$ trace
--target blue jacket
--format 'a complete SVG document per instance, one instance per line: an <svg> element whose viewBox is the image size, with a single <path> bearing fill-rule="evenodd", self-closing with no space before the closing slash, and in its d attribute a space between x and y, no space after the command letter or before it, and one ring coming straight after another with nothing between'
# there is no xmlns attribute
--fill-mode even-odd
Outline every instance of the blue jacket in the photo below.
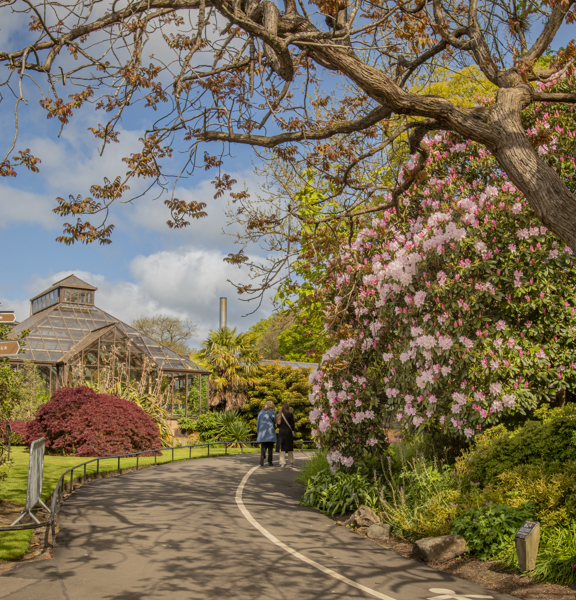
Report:
<svg viewBox="0 0 576 600"><path fill-rule="evenodd" d="M276 442L276 434L275 430L276 412L273 410L261 410L257 419L257 442Z"/></svg>

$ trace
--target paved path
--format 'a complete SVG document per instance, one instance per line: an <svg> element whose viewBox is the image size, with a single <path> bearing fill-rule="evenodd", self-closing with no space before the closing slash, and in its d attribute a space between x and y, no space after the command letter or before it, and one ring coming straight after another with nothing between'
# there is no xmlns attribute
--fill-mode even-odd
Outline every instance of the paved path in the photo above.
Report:
<svg viewBox="0 0 576 600"><path fill-rule="evenodd" d="M87 483L65 502L60 521L60 531L52 559L19 565L0 576L0 599L7 600L313 600L375 599L386 600L467 600L476 599L513 600L511 596L490 591L395 554L334 523L330 519L297 504L303 490L293 483L295 472L289 469L259 468L255 454L241 457L201 459L151 468L117 477Z"/></svg>

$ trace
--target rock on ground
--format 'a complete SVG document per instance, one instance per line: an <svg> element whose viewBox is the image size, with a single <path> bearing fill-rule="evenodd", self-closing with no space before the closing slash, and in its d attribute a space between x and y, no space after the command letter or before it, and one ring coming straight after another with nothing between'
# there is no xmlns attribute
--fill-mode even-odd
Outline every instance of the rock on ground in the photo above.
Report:
<svg viewBox="0 0 576 600"><path fill-rule="evenodd" d="M464 553L466 549L466 541L462 536L456 535L448 535L440 537L426 538L417 541L414 545L413 552L415 556L420 558L427 562L441 562L449 560L458 556Z"/></svg>
<svg viewBox="0 0 576 600"><path fill-rule="evenodd" d="M369 527L366 534L368 538L375 539L388 539L390 535L390 530L391 526L389 524L385 524L375 523Z"/></svg>
<svg viewBox="0 0 576 600"><path fill-rule="evenodd" d="M380 519L372 509L362 504L343 524L344 526L353 525L360 527L369 527L375 523L379 523Z"/></svg>

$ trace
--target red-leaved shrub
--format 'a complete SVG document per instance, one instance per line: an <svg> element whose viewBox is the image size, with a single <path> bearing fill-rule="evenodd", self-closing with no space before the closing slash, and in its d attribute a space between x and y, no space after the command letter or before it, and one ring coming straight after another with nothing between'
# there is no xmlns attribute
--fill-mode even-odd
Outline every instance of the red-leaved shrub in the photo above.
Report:
<svg viewBox="0 0 576 600"><path fill-rule="evenodd" d="M25 444L29 445L36 439L45 437L47 452L78 456L107 456L160 448L161 444L158 428L146 412L134 403L111 395L97 393L85 386L74 388L61 388L55 392L49 402L40 407L35 420L28 423L24 438Z"/></svg>

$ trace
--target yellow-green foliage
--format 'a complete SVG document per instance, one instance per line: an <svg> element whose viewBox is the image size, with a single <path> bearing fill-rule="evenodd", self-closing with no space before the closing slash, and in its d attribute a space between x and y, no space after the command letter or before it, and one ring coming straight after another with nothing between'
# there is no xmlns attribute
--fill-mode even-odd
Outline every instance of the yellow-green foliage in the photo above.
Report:
<svg viewBox="0 0 576 600"><path fill-rule="evenodd" d="M489 82L478 68L474 67L469 67L456 72L445 69L437 70L437 76L442 77L439 81L429 84L425 89L425 93L430 95L437 96L449 99L458 106L471 107L479 104L478 96L491 96L495 94L497 89L494 85Z"/></svg>
<svg viewBox="0 0 576 600"><path fill-rule="evenodd" d="M576 460L563 464L562 469L555 472L542 465L522 465L499 475L497 482L488 486L483 492L492 499L497 497L501 503L517 508L528 502L532 502L536 507L537 512L536 516L544 527L566 524L572 520L576 520Z"/></svg>
<svg viewBox="0 0 576 600"><path fill-rule="evenodd" d="M295 369L277 364L266 364L260 366L257 375L258 382L248 393L248 398L241 412L242 417L248 424L252 433L255 434L257 417L267 401L272 400L277 412L285 401L289 404L294 415L296 439L309 439L311 428L308 416L310 411L310 404L308 398L310 387L308 380L310 369Z"/></svg>

